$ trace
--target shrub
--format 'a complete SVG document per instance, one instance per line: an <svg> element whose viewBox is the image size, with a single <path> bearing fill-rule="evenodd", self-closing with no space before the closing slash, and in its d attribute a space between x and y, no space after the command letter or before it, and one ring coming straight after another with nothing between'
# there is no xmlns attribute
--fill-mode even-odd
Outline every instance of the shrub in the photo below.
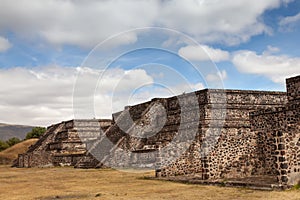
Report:
<svg viewBox="0 0 300 200"><path fill-rule="evenodd" d="M18 138L14 137L12 138L10 138L10 139L6 141L7 145L10 147L22 141Z"/></svg>
<svg viewBox="0 0 300 200"><path fill-rule="evenodd" d="M27 134L25 139L38 138L46 132L46 128L44 127L35 127L32 129L33 130L28 133Z"/></svg>
<svg viewBox="0 0 300 200"><path fill-rule="evenodd" d="M8 148L10 146L4 141L0 140L0 151L2 151Z"/></svg>
<svg viewBox="0 0 300 200"><path fill-rule="evenodd" d="M10 140L4 141L0 140L0 151L2 151L22 141L18 138L14 137L12 138L8 139Z"/></svg>

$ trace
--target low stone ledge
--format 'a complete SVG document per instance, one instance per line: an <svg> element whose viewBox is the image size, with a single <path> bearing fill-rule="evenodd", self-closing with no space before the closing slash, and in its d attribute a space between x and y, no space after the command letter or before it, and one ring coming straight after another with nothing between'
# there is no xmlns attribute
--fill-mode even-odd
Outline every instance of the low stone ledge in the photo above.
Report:
<svg viewBox="0 0 300 200"><path fill-rule="evenodd" d="M239 180L227 180L223 179L213 180L205 180L197 179L196 177L182 176L175 176L171 177L156 177L150 178L148 179L156 180L160 180L176 182L188 184L196 184L207 185L225 187L234 187L251 189L256 190L265 190L269 191L278 190L284 190L292 188L292 186L284 185L280 185L276 182L272 183L263 183L259 180L255 182L251 182Z"/></svg>

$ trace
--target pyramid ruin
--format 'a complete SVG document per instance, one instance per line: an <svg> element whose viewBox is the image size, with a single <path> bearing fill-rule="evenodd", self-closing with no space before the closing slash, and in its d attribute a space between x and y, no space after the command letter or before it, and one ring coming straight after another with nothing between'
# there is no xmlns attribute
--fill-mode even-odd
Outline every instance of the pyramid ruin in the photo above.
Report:
<svg viewBox="0 0 300 200"><path fill-rule="evenodd" d="M168 98L156 98L141 104L125 107L124 111L113 114L112 120L73 120L64 122L48 127L47 132L26 153L19 156L15 163L16 167L71 166L79 168L99 168L103 167L126 168L150 168L155 169L157 178L177 179L196 180L204 182L212 182L220 180L240 180L244 183L249 183L253 180L264 180L270 185L287 188L300 182L300 105L300 75L286 80L287 92L207 89Z"/></svg>

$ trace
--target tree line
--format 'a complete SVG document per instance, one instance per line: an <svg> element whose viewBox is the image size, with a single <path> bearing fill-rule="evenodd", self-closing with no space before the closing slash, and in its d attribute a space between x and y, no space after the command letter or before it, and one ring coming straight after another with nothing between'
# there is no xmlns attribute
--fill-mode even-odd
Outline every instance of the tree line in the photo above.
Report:
<svg viewBox="0 0 300 200"><path fill-rule="evenodd" d="M31 131L27 133L25 139L23 140L18 139L20 138L14 137L13 137L5 141L1 140L0 141L0 151L2 151L12 146L25 140L27 140L33 138L38 138L45 133L46 129L45 127L34 127Z"/></svg>

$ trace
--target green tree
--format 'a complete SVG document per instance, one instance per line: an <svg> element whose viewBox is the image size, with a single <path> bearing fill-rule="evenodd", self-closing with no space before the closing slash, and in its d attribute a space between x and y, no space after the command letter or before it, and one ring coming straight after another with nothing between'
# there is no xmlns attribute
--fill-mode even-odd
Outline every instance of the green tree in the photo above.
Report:
<svg viewBox="0 0 300 200"><path fill-rule="evenodd" d="M10 139L6 141L7 145L10 147L22 141L18 138L14 137L12 138L10 138Z"/></svg>
<svg viewBox="0 0 300 200"><path fill-rule="evenodd" d="M25 139L38 138L46 132L46 128L44 127L35 127L32 129L33 130L28 133L27 134Z"/></svg>
<svg viewBox="0 0 300 200"><path fill-rule="evenodd" d="M0 140L0 151L2 151L8 148L10 146L4 141Z"/></svg>

